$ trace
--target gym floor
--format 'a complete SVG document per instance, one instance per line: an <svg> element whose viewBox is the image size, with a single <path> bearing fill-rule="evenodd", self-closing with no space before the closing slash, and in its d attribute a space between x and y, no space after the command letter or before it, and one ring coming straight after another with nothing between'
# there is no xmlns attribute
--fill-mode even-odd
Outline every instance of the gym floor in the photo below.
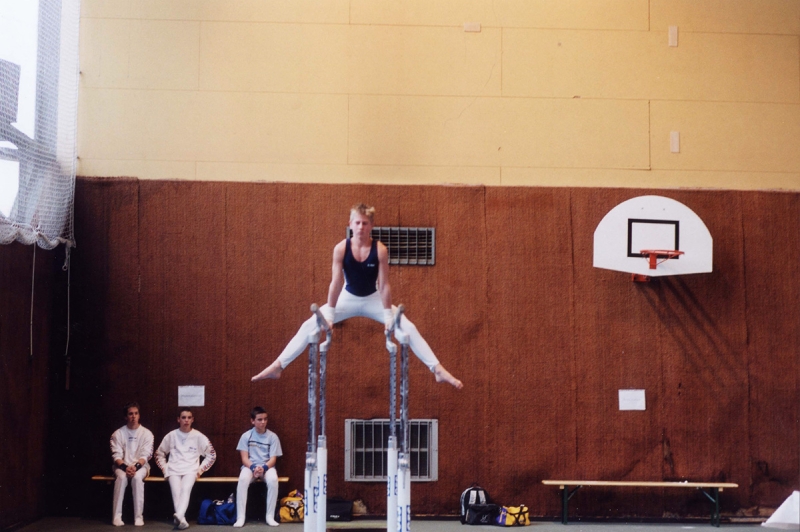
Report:
<svg viewBox="0 0 800 532"><path fill-rule="evenodd" d="M541 521L534 521L528 529L532 532L680 532L688 530L695 530L699 532L716 530L710 524L697 522L655 523L575 522L565 526L559 522ZM109 522L95 519L67 518L46 518L20 529L20 532L109 532L114 529ZM466 528L457 520L430 520L420 519L411 522L413 532L497 532L498 528L494 526L478 526ZM382 520L358 520L347 523L329 523L329 532L343 532L352 530L356 532L371 532L386 531L386 522ZM148 520L143 527L133 527L131 523L118 530L159 530L166 531L175 529L172 522L166 520L160 521ZM729 524L723 523L721 529L734 530L738 532L755 532L762 529L758 523L738 524ZM231 531L231 526L197 525L190 520L191 528L204 532L214 532ZM302 523L281 524L277 530L281 532L303 532ZM244 530L273 530L260 521L250 521L245 525Z"/></svg>

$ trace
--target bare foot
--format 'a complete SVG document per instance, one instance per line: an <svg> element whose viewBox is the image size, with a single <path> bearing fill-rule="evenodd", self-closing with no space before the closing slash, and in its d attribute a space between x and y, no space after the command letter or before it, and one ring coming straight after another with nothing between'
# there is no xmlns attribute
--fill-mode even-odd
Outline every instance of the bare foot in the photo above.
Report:
<svg viewBox="0 0 800 532"><path fill-rule="evenodd" d="M253 382L260 380L267 379L279 379L282 373L283 368L281 366L280 362L276 359L273 363L258 374L252 377L251 380Z"/></svg>
<svg viewBox="0 0 800 532"><path fill-rule="evenodd" d="M463 384L460 380L456 378L439 363L434 369L434 373L436 382L446 382L450 384L459 390L463 388Z"/></svg>

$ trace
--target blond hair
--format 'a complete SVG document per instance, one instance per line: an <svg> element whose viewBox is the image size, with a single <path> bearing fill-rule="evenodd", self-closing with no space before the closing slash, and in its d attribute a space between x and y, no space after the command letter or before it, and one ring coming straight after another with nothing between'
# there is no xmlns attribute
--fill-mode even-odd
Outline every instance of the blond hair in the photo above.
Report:
<svg viewBox="0 0 800 532"><path fill-rule="evenodd" d="M360 214L368 217L371 223L374 223L374 219L375 209L373 206L369 206L363 203L353 205L351 209L350 214L350 219L351 221L356 214Z"/></svg>

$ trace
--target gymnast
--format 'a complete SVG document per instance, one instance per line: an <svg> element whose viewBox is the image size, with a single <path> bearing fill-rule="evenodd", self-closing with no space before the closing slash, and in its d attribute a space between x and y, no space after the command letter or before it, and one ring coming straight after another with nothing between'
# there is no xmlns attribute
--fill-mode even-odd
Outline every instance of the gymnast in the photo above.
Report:
<svg viewBox="0 0 800 532"><path fill-rule="evenodd" d="M327 302L320 310L331 328L334 324L356 316L365 317L384 323L386 330L390 330L396 308L392 306L391 290L388 280L388 250L384 244L371 238L375 208L362 203L351 207L349 226L353 234L352 238L347 238L335 245L333 253L332 275ZM400 327L409 337L409 345L414 354L434 373L436 382L446 382L460 390L464 384L444 368L411 321L404 314L401 319ZM285 367L301 354L308 344L308 337L317 326L316 317L312 316L302 324L299 330L275 361L250 380L278 379Z"/></svg>

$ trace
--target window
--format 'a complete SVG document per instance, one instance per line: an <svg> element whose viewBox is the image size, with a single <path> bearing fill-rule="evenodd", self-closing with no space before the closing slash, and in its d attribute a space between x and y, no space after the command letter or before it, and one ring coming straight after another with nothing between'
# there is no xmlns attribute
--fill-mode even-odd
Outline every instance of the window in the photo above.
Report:
<svg viewBox="0 0 800 532"><path fill-rule="evenodd" d="M373 227L371 237L382 242L387 248L389 255L389 263L397 265L435 265L435 228L387 227ZM348 237L353 236L348 226L346 233Z"/></svg>
<svg viewBox="0 0 800 532"><path fill-rule="evenodd" d="M390 423L388 419L361 420L357 419L345 419L345 481L387 481L387 450L390 431ZM409 448L411 476L412 481L438 481L438 419L409 420L410 428Z"/></svg>

